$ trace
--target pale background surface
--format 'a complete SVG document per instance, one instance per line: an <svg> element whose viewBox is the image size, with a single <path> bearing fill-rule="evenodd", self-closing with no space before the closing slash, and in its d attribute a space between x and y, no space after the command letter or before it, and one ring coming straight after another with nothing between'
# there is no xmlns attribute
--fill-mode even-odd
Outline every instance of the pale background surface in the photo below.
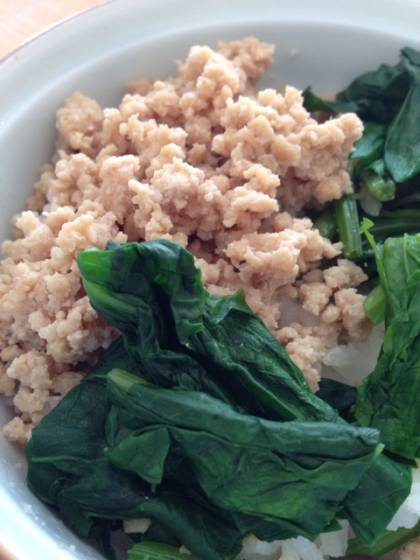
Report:
<svg viewBox="0 0 420 560"><path fill-rule="evenodd" d="M105 3L106 0L0 0L0 60L20 46L25 41L49 26L79 12L99 4Z"/></svg>

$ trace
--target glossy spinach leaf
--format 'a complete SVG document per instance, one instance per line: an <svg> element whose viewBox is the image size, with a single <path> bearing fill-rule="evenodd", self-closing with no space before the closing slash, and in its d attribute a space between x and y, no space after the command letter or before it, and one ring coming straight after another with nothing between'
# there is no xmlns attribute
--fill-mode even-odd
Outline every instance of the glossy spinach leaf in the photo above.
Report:
<svg viewBox="0 0 420 560"><path fill-rule="evenodd" d="M311 87L307 87L302 93L303 97L303 104L307 111L312 112L321 111L334 113L343 112L357 112L357 104L351 104L353 105L347 103L341 104L334 101L329 101L322 98L318 96L312 91Z"/></svg>
<svg viewBox="0 0 420 560"><path fill-rule="evenodd" d="M106 392L106 377L110 366L121 366L132 372L137 372L137 368L128 357L120 337L102 356L95 367L80 385L76 386L43 420L41 424L33 430L32 437L25 449L28 462L28 471L27 480L30 488L44 502L59 508L69 525L80 535L89 540L95 541L107 558L114 558L114 553L110 543L110 532L118 527L118 523L101 515L84 504L92 492L99 492L98 483L102 484L111 477L114 482L110 485L116 489L119 483L118 474L105 458L103 450L107 443L104 434L104 427L109 410L109 403Z"/></svg>
<svg viewBox="0 0 420 560"><path fill-rule="evenodd" d="M420 134L417 122L420 109L420 53L411 48L407 47L401 50L399 62L394 66L383 64L377 70L365 73L357 78L344 90L338 93L334 102L325 101L318 97L308 88L304 93L304 105L310 111L320 110L335 112L354 112L363 120L365 128L362 138L355 145L356 150L351 157L357 161L355 176L356 182L365 183L366 177L359 175L369 168L375 160L384 160L384 190L378 186L379 178L369 176L368 187L375 178L377 180L376 193L380 193L380 201L392 200L395 194L395 183L403 183L420 173ZM372 196L376 196L375 189L367 188Z"/></svg>
<svg viewBox="0 0 420 560"><path fill-rule="evenodd" d="M347 495L343 511L357 537L367 544L372 545L384 531L401 505L409 494L412 482L412 469L410 465L395 461L383 454L379 454L369 469L365 471L357 487Z"/></svg>
<svg viewBox="0 0 420 560"><path fill-rule="evenodd" d="M337 410L341 417L348 419L350 412L350 408L355 404L357 395L357 388L333 379L321 378L319 385L319 389L316 396L327 403L333 408Z"/></svg>
<svg viewBox="0 0 420 560"><path fill-rule="evenodd" d="M203 316L203 330L190 337L189 344L206 362L214 364L212 374L222 386L251 412L275 420L291 420L338 421L336 412L313 395L301 371L292 361L283 347L275 339L262 322L250 309L246 303L243 291L239 291L236 295L222 297L208 296Z"/></svg>
<svg viewBox="0 0 420 560"><path fill-rule="evenodd" d="M316 110L333 111L342 113L347 112L355 112L364 121L382 124L389 124L397 113L409 90L410 84L410 78L407 74L404 66L401 62L395 66L383 64L377 70L364 73L349 84L346 89L338 93L335 101L326 101L314 94L309 87L304 93L304 106L311 112Z"/></svg>
<svg viewBox="0 0 420 560"><path fill-rule="evenodd" d="M229 396L221 400L226 403L238 401L250 414L274 420L304 420L343 422L335 410L313 395L301 373L291 361L284 350L271 335L259 319L252 314L241 293L227 297L214 297L202 291L205 300L201 318L201 327L184 333L183 341L190 352L189 356L201 363L204 373ZM101 284L102 288L118 299L124 297L118 282L103 284L113 268L113 255L121 249L113 244L107 252L88 252L80 255L80 266L89 286L96 282ZM170 281L162 279L168 270L176 270L176 265L165 265L160 274L161 282L168 286L176 286L176 293L183 303L189 294L182 288L182 282L173 275ZM165 259L170 258L171 242L160 240L141 245L131 244L123 247L124 254L141 252L143 246L147 244L147 251L152 251L154 246L162 243L166 246ZM104 254L103 264L106 270L102 276L93 274L83 268L84 262L93 255L97 263ZM177 323L183 320L182 313L173 314L173 331L180 342ZM172 306L176 306L176 298L164 301L167 317L171 315ZM93 304L101 311L101 298L91 291ZM199 282L193 260L190 255L191 276ZM160 453L157 468L164 463L165 449L160 448ZM389 478L389 489L399 488L399 481ZM402 502L408 491L406 486L406 492L397 494ZM119 257L116 261L119 269L124 266ZM151 484L158 484L157 479L150 478ZM148 358L153 365L153 351ZM155 381L151 376L145 376L148 381ZM181 249L174 247L174 256ZM153 275L149 281L153 286ZM167 383L160 383L164 387L168 387ZM184 257L183 264L189 260ZM183 389L190 389L184 384ZM201 390L215 396L209 391Z"/></svg>
<svg viewBox="0 0 420 560"><path fill-rule="evenodd" d="M127 430L117 430L123 437L106 451L106 455L117 467L130 469L146 480L152 472L154 484L158 484L163 480L165 461L170 449L189 459L199 483L210 502L223 509L261 517L284 526L286 539L302 535L313 539L332 521L349 491L355 489L364 472L371 464L377 453L378 432L361 429L339 423L315 422L274 422L236 412L230 406L202 393L183 391L176 392L146 384L119 370L112 370L109 375L111 382L108 388L109 397L120 413L115 419ZM149 469L150 456L156 459L153 469ZM302 499L307 505L302 509ZM311 513L317 508L317 516Z"/></svg>
<svg viewBox="0 0 420 560"><path fill-rule="evenodd" d="M91 249L79 254L78 264L83 276L83 283L92 306L119 329L123 334L126 349L130 356L141 365L144 377L149 381L168 388L181 388L191 390L202 390L234 405L241 406L207 375L205 367L183 342L190 336L203 329L202 319L207 293L202 284L200 270L195 267L192 255L177 244L163 240L140 243L118 244L110 241L105 251Z"/></svg>
<svg viewBox="0 0 420 560"><path fill-rule="evenodd" d="M28 484L40 499L58 508L69 525L80 535L87 539L97 542L104 555L110 559L116 558L110 543L111 531L118 529L123 519L135 519L141 517L151 517L158 520L164 528L192 550L200 550L200 557L206 560L221 560L226 557L234 557L241 548L241 541L244 536L230 517L204 499L193 499L176 484L165 487L160 492L153 491L150 485L128 470L121 470L106 458L105 450L108 446L106 430L107 418L111 413L111 404L108 397L103 373L104 367L123 366L137 374L138 370L126 353L120 338L102 357L100 363L83 382L72 390L33 432L32 438L26 449L28 461Z"/></svg>
<svg viewBox="0 0 420 560"><path fill-rule="evenodd" d="M357 418L361 425L375 427L381 431L383 442L389 451L408 459L418 457L420 453L420 409L418 405L420 397L420 268L420 235L411 236L407 235L401 238L385 240L381 252L376 247L376 257L381 284L386 300L386 312L385 317L386 331L380 356L376 368L364 381L359 389L355 412Z"/></svg>
<svg viewBox="0 0 420 560"><path fill-rule="evenodd" d="M370 167L374 162L383 157L385 142L387 127L383 124L372 122L364 122L364 128L363 135L354 145L354 150L350 156L351 159L360 161L357 168L357 172L359 173Z"/></svg>
<svg viewBox="0 0 420 560"><path fill-rule="evenodd" d="M242 410L271 419L288 420L299 419L336 421L337 413L314 396L302 373L258 317L248 308L242 291L230 296L211 296L202 286L199 270L195 267L193 256L177 244L164 240L157 240L146 243L121 245L109 244L106 251L90 250L80 254L78 260L85 287L94 308L122 330L127 349L144 367L146 380L164 387L203 391ZM127 308L127 313L122 311L123 303ZM191 309L188 304L191 291Z"/></svg>
<svg viewBox="0 0 420 560"><path fill-rule="evenodd" d="M420 170L420 131L417 124L420 113L420 53L410 48L404 48L401 55L401 62L410 80L410 87L398 112L388 129L385 146L384 157L386 166L395 181L404 182L418 174Z"/></svg>
<svg viewBox="0 0 420 560"><path fill-rule="evenodd" d="M355 112L365 121L388 124L393 120L408 92L410 85L410 78L407 73L403 63L401 61L394 66L382 63L377 70L367 72L352 81L346 89L338 93L336 97L337 103L352 107L356 106L356 109L346 109Z"/></svg>

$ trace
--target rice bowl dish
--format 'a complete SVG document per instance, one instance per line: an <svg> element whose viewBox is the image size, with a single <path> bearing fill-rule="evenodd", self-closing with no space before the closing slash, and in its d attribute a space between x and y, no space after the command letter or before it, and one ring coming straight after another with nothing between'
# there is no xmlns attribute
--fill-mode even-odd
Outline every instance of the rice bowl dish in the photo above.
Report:
<svg viewBox="0 0 420 560"><path fill-rule="evenodd" d="M272 47L249 37L245 40L222 43L219 48L193 47L179 70L179 77L165 81L131 80L120 109L105 109L83 93L72 94L57 113L59 137L52 163L45 167L26 211L13 221L18 240L4 244L2 328L2 393L13 399L17 416L9 420L3 432L10 441L27 443L32 429L91 368L100 353L119 333L93 310L83 289L75 259L78 251L94 246L103 249L109 239L120 243L167 238L180 244L193 252L207 290L214 295L228 295L243 287L249 305L282 344L303 373L312 390L317 391L322 367L334 368L336 376L349 382L344 371L357 353L378 354L384 332L366 317L362 308L365 297L355 289L367 279L362 269L339 256L342 246L321 236L301 211L308 202L322 205L351 191L346 159L362 133L362 123L356 115L345 115L318 124L303 107L300 91L290 86L278 93L272 88L256 93L255 82L272 62ZM339 556L345 552L345 538L326 533L313 549L308 541L266 545L247 538L243 554L250 558L281 553L281 558ZM415 493L398 513L409 528L418 520ZM356 386L373 368L368 362L352 382ZM363 346L373 331L374 346ZM331 267L325 266L325 260L338 258ZM276 134L286 139L276 145ZM347 341L338 352L336 344ZM344 522L341 532L349 531Z"/></svg>

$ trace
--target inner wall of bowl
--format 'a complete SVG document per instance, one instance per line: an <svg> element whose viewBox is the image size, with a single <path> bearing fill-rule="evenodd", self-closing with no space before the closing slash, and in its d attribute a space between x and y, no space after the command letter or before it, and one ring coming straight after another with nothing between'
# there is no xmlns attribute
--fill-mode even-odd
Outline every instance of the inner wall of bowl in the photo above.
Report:
<svg viewBox="0 0 420 560"><path fill-rule="evenodd" d="M124 82L142 77L163 78L176 74L175 59L184 60L192 44L207 44L215 48L218 40L228 41L251 35L276 44L275 64L262 79L261 86L268 87L290 84L302 89L310 85L320 94L326 94L342 89L359 73L376 68L381 62L396 63L400 49L407 44L420 49L420 41L407 41L403 36L357 27L296 21L274 22L259 22L203 28L156 36L150 39L133 43L105 56L97 57L82 66L66 68L64 55L62 75L40 91L34 91L30 101L23 104L17 100L13 115L0 128L0 167L2 171L2 203L0 207L0 239L10 238L10 217L25 208L25 200L32 190L40 166L52 157L55 139L55 111L67 96L77 89L93 97L104 107L118 105L125 91ZM0 480L9 481L0 488L0 499L18 528L16 535L10 534L10 540L17 542L21 534L29 535L39 546L39 556L36 548L27 556L34 560L47 558L101 558L97 553L77 540L50 511L36 500L27 489L25 479L24 457L21 450L5 441L0 434ZM0 402L0 425L4 425L13 415L4 397Z"/></svg>

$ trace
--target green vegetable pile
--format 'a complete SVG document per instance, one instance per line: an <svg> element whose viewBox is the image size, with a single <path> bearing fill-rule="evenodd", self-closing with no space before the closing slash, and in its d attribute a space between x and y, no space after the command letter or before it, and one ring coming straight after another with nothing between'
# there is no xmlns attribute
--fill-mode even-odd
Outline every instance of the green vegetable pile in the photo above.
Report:
<svg viewBox="0 0 420 560"><path fill-rule="evenodd" d="M335 102L328 102L315 95L309 87L304 93L304 105L309 112L322 111L327 113L354 112L362 119L364 126L363 136L355 145L355 150L351 155L350 168L355 194L347 195L314 217L315 224L325 237L332 239L339 238L344 244L343 254L346 258L355 259L371 277L377 275L374 252L367 241L362 241L359 231L359 219L367 216L373 223L371 231L377 241L382 241L389 237L400 236L407 232L420 232L420 129L417 118L420 105L420 52L407 47L402 49L399 63L394 66L382 64L377 71L368 72L355 79L345 90L337 94ZM360 201L367 195L383 205L378 216L373 216L360 206Z"/></svg>
<svg viewBox="0 0 420 560"><path fill-rule="evenodd" d="M321 532L337 530L339 518L347 518L360 539L371 544L381 534L411 489L411 466L384 455L380 432L374 427L360 427L348 424L335 409L312 393L302 374L257 316L250 311L242 292L224 297L210 295L204 288L192 255L179 245L162 239L149 242L120 245L110 242L105 252L94 249L79 254L79 265L92 305L124 333L102 356L94 370L37 426L26 449L29 466L28 483L42 500L58 508L71 527L83 537L96 541L107 558L114 558L109 533L121 526L121 520L148 517L157 520L147 533L137 539L173 546L183 544L202 560L232 559L240 552L242 538L251 531L262 540L286 539L303 535L312 540Z"/></svg>

